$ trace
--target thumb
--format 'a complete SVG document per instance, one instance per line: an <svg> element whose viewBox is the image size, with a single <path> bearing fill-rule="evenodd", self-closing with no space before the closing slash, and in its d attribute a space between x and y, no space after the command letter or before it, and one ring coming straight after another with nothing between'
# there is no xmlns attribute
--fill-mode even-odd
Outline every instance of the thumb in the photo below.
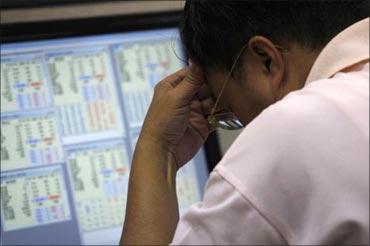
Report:
<svg viewBox="0 0 370 246"><path fill-rule="evenodd" d="M204 82L203 80L204 78L203 73L200 66L190 61L189 62L189 66L187 70L187 73L183 80L175 87L174 92L178 98L180 98L184 100L191 100L195 94L199 91L202 86Z"/></svg>

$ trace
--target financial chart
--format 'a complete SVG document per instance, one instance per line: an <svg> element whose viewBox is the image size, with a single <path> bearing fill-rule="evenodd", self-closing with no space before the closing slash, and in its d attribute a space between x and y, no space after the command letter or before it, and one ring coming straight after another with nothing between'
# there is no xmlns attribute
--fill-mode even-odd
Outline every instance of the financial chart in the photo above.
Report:
<svg viewBox="0 0 370 246"><path fill-rule="evenodd" d="M42 114L30 116L31 115L20 117L16 115L1 118L1 170L7 170L30 166L57 163L63 160L63 154L59 135L57 132L56 120L53 116L53 112L47 112Z"/></svg>
<svg viewBox="0 0 370 246"><path fill-rule="evenodd" d="M1 239L3 244L117 244L120 237L125 215L129 174L133 152L147 111L151 101L156 83L168 75L182 67L181 52L176 29L160 29L155 30L118 34L101 35L19 43L2 45L1 54L1 219ZM185 213L193 203L200 201L207 176L207 166L203 150L201 150L192 161L177 173L177 186L180 214Z"/></svg>
<svg viewBox="0 0 370 246"><path fill-rule="evenodd" d="M162 40L152 41L144 40L139 42L115 45L113 49L117 64L118 75L121 83L122 94L126 99L124 102L131 128L140 127L144 119L152 97L154 85L162 79L171 73L171 71L175 71L181 68L182 62L176 55L175 51L172 48L174 44L172 39Z"/></svg>
<svg viewBox="0 0 370 246"><path fill-rule="evenodd" d="M68 164L72 174L73 185L80 223L83 231L92 231L97 229L118 226L122 223L125 211L127 189L129 173L129 161L123 143L116 143L103 146L92 146L73 150L68 157Z"/></svg>
<svg viewBox="0 0 370 246"><path fill-rule="evenodd" d="M2 216L4 223L4 231L12 230L58 222L70 219L70 211L64 181L62 175L62 171L60 167L49 167L35 170L10 173L1 177L1 197L2 201L1 206Z"/></svg>
<svg viewBox="0 0 370 246"><path fill-rule="evenodd" d="M1 57L1 112L16 111L31 109L37 109L47 107L50 103L50 93L46 83L47 81L45 70L44 70L42 57L37 54L32 55L25 55L21 57L13 56Z"/></svg>
<svg viewBox="0 0 370 246"><path fill-rule="evenodd" d="M53 89L54 100L62 127L61 130L64 136L85 134L110 130L116 130L120 127L119 122L120 115L115 112L118 104L114 89L114 84L111 66L109 58L109 51L107 47L99 49L80 49L74 52L69 51L47 54L46 62L47 62Z"/></svg>

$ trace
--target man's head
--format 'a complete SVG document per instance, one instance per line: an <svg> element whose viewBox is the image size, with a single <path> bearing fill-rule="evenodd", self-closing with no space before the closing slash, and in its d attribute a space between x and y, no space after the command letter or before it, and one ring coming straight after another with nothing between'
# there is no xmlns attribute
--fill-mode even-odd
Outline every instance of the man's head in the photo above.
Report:
<svg viewBox="0 0 370 246"><path fill-rule="evenodd" d="M267 1L204 1L195 0L186 2L183 22L181 26L181 37L188 56L203 68L207 84L216 98L238 53L245 46L230 81L224 91L220 102L222 107L232 110L244 124L248 123L264 109L290 92L302 88L306 78L317 56L324 46L337 34L352 24L368 16L369 10L369 1Z"/></svg>

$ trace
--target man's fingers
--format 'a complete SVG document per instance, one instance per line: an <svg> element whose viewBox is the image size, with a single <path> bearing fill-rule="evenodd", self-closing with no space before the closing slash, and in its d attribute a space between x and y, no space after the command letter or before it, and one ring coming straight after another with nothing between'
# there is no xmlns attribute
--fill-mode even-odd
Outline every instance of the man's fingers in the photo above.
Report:
<svg viewBox="0 0 370 246"><path fill-rule="evenodd" d="M208 98L212 96L212 94L208 88L208 86L204 83L201 87L197 94L197 98L200 100L202 100Z"/></svg>
<svg viewBox="0 0 370 246"><path fill-rule="evenodd" d="M201 104L202 111L205 115L209 115L211 113L212 109L215 104L215 102L213 98L209 97L205 99L200 102Z"/></svg>
<svg viewBox="0 0 370 246"><path fill-rule="evenodd" d="M186 68L182 68L173 74L170 75L164 79L164 82L169 84L174 88L185 78L187 71L187 69Z"/></svg>
<svg viewBox="0 0 370 246"><path fill-rule="evenodd" d="M156 85L156 91L162 91L162 88L172 88L171 94L176 98L185 103L187 103L192 100L197 93L201 90L202 100L210 92L207 92L207 88L201 85L204 85L203 80L203 74L200 66L195 64L191 64L190 67L184 68L179 70L175 73L168 76Z"/></svg>
<svg viewBox="0 0 370 246"><path fill-rule="evenodd" d="M203 74L201 69L199 65L192 63L188 69L187 68L187 73L183 80L175 87L174 92L178 97L187 100L191 100L193 97L199 90L203 84Z"/></svg>
<svg viewBox="0 0 370 246"><path fill-rule="evenodd" d="M195 112L203 114L205 118L206 117L210 114L215 103L214 99L210 97L208 98L203 100L199 100L195 99L190 102L190 109Z"/></svg>
<svg viewBox="0 0 370 246"><path fill-rule="evenodd" d="M201 102L198 100L192 100L190 103L190 107L191 111L194 111L198 113L203 114Z"/></svg>

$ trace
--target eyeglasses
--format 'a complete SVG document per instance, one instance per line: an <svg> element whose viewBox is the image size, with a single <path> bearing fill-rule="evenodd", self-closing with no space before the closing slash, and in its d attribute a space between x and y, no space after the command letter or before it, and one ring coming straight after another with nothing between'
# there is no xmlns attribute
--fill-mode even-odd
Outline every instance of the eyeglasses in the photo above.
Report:
<svg viewBox="0 0 370 246"><path fill-rule="evenodd" d="M241 49L235 59L227 76L214 105L212 109L210 114L207 119L208 123L214 128L221 128L227 130L235 130L243 128L244 126L243 124L234 113L228 110L223 109L223 110L216 111L223 92L225 89L234 71L238 61L240 57L244 51L247 46L248 48L248 43L241 48ZM287 52L288 50L278 45L275 45L276 48L282 52Z"/></svg>

